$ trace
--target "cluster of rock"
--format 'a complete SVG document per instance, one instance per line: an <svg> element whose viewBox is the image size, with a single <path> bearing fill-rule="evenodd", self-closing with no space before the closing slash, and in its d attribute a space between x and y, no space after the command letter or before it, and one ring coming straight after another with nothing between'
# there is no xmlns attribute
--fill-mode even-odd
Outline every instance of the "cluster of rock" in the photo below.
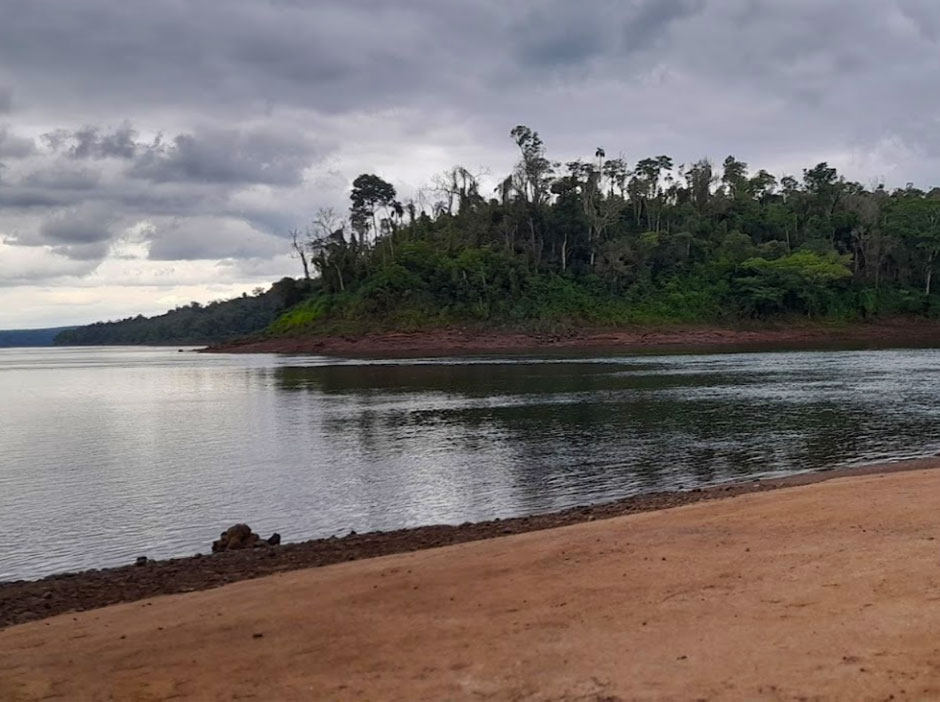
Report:
<svg viewBox="0 0 940 702"><path fill-rule="evenodd" d="M276 532L266 540L261 538L258 534L254 533L247 524L237 524L230 527L220 535L220 539L213 542L212 547L212 552L217 552L279 545L281 540L280 534Z"/></svg>

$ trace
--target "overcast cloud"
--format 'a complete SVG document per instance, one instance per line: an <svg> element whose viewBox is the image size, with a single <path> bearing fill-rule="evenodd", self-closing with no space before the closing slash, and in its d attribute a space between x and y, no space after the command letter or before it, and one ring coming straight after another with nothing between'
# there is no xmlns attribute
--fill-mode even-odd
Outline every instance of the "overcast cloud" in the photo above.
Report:
<svg viewBox="0 0 940 702"><path fill-rule="evenodd" d="M560 160L592 154L598 145L631 161L665 152L679 163L731 154L780 175L826 160L860 182L940 184L940 4L926 0L740 0L529 1L363 0L155 0L146 4L116 0L0 0L0 327L43 326L158 312L180 303L229 296L300 270L286 254L288 229L303 226L321 205L345 208L350 182L361 172L377 172L407 196L452 164L488 169L493 179L507 172L515 158L508 131L521 122L540 131L552 156Z"/></svg>

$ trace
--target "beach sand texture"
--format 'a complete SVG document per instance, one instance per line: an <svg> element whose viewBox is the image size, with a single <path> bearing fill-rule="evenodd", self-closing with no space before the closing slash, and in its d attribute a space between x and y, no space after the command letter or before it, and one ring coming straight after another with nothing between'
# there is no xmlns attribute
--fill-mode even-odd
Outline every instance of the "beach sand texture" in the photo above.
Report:
<svg viewBox="0 0 940 702"><path fill-rule="evenodd" d="M517 700L521 701L734 700L918 700L940 699L940 470L851 477L495 539L275 575L205 591L156 598L28 623L0 630L0 700Z"/></svg>

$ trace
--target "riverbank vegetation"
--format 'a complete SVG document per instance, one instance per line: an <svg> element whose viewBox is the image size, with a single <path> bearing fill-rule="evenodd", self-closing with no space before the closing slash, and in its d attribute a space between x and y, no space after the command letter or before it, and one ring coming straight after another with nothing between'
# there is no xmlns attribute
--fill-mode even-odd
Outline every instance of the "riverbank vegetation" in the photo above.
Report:
<svg viewBox="0 0 940 702"><path fill-rule="evenodd" d="M416 198L398 201L394 187L374 174L362 175L354 181L348 217L322 209L309 230L293 233L294 249L316 292L271 325L272 334L359 331L475 323L518 325L618 325L810 318L857 320L878 316L937 315L940 303L932 281L940 248L940 189L870 187L847 180L825 162L804 170L799 177L752 170L732 155L716 166L707 159L681 166L664 154L629 163L598 148L591 158L562 163L552 161L538 133L521 125L510 132L520 156L517 166L492 193L484 192L479 178L462 167L454 168Z"/></svg>
<svg viewBox="0 0 940 702"><path fill-rule="evenodd" d="M350 334L456 326L537 329L675 324L796 323L806 319L847 322L877 318L940 315L940 297L932 281L940 256L940 188L866 186L846 179L825 162L803 170L800 175L775 175L729 156L717 165L706 159L682 166L663 154L631 163L598 147L590 157L565 163L553 161L537 131L520 125L509 133L520 158L514 169L493 189L464 167L456 166L410 198L400 199L392 184L371 173L353 180L348 213L321 208L308 228L291 232L292 249L304 273L300 281L278 283L270 293L202 307L195 304L149 320L137 318L62 333L58 343L172 343L218 341L265 330L268 335Z"/></svg>
<svg viewBox="0 0 940 702"><path fill-rule="evenodd" d="M259 289L230 300L213 302L204 305L196 302L178 307L162 315L151 317L138 316L121 320L98 323L64 330L55 337L55 345L125 345L148 344L198 345L221 342L256 333L266 328L286 309L301 301L309 291L305 281L286 278L274 284L269 290Z"/></svg>

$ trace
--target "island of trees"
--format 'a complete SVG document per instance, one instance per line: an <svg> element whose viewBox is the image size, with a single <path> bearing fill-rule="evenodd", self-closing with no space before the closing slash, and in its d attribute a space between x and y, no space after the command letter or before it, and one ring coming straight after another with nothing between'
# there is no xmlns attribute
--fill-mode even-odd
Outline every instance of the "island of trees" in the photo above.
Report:
<svg viewBox="0 0 940 702"><path fill-rule="evenodd" d="M746 319L825 317L852 320L881 316L935 315L940 309L931 281L940 251L940 189L920 190L911 185L892 191L848 181L825 162L803 170L801 177L749 171L748 165L730 155L717 167L706 159L679 167L665 154L631 163L598 147L591 158L560 164L550 159L539 133L520 125L510 132L521 156L516 167L491 194L482 192L479 177L459 166L437 179L430 207L397 200L394 186L369 173L354 180L348 218L322 209L310 229L294 233L294 248L308 276L316 274L315 293L272 325L275 332L359 330L465 323L621 325L672 322L731 322Z"/></svg>
<svg viewBox="0 0 940 702"><path fill-rule="evenodd" d="M353 181L348 214L322 208L308 228L290 233L305 278L282 286L266 315L248 315L235 327L201 328L190 337L210 340L263 330L272 335L355 333L395 329L418 329L467 324L535 328L681 323L734 323L742 320L863 319L882 317L938 315L940 302L932 280L940 252L940 187L925 191L911 185L895 190L848 181L826 162L780 178L728 155L718 166L706 159L680 166L663 154L628 163L598 147L590 157L561 164L552 160L538 132L520 125L510 132L519 154L517 166L490 192L482 187L481 178L460 165L439 177L432 187L409 199L399 199L394 186L374 174L362 174ZM87 331L73 330L59 339L70 344ZM199 318L192 310L179 320ZM130 329L135 319L119 323Z"/></svg>

